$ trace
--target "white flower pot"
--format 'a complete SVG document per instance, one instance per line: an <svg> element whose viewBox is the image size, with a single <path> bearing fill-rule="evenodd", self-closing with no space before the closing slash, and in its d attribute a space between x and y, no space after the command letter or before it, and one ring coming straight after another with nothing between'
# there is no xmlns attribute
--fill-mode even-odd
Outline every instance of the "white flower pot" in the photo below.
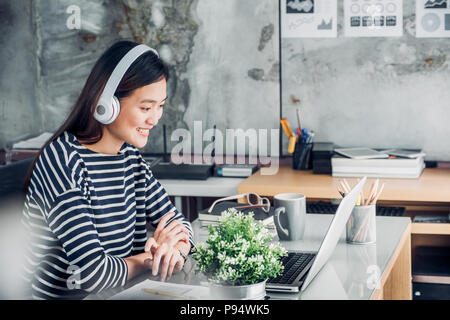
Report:
<svg viewBox="0 0 450 320"><path fill-rule="evenodd" d="M249 285L236 286L228 285L223 285L212 283L210 285L210 291L211 299L220 300L263 300L266 295L266 281L258 283Z"/></svg>

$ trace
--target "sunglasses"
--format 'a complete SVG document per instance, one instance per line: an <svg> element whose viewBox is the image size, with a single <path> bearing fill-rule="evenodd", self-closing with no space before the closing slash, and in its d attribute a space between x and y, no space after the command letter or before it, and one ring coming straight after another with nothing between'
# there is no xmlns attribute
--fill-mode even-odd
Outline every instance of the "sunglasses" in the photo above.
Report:
<svg viewBox="0 0 450 320"><path fill-rule="evenodd" d="M270 203L269 199L265 197L261 197L255 193L244 193L246 194L241 194L227 197L216 200L210 207L208 210L208 213L211 213L213 209L216 204L223 201L234 200L238 199L245 198L248 204L249 205L246 205L235 207L237 209L260 208L264 211L264 212L269 213L270 209Z"/></svg>

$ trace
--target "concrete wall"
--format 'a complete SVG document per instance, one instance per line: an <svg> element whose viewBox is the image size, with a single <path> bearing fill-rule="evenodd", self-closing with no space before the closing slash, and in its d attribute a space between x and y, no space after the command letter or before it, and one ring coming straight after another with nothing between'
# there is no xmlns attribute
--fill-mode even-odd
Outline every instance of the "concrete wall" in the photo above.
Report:
<svg viewBox="0 0 450 320"><path fill-rule="evenodd" d="M2 86L2 130L0 148L12 140L16 140L18 134L36 135L44 131L55 131L67 116L81 90L93 64L106 48L118 39L128 39L145 43L157 49L164 60L169 64L171 75L168 85L168 101L160 124L166 124L168 138L175 128L185 128L193 131L194 121L201 121L201 127L205 130L215 125L225 133L225 128L278 128L279 101L278 92L278 27L277 3L268 0L262 1L181 0L173 1L151 0L138 1L36 0L19 3L28 7L23 11L18 4L3 1L2 10L8 19L3 20L2 29L5 43L11 38L17 44L7 51L2 51L3 61L13 61L1 75L2 83L9 77L13 78L10 86ZM162 125L158 125L154 130L144 151L149 152L163 152ZM80 8L81 20L81 30L70 30L66 24L71 15L67 10L72 4ZM26 69L17 65L27 53L30 64ZM7 20L16 15L20 20L15 24L10 24ZM21 95L24 85L28 86L25 94ZM177 141L169 142L169 151ZM17 14L10 15L11 5ZM16 96L27 100L18 102Z"/></svg>
<svg viewBox="0 0 450 320"><path fill-rule="evenodd" d="M194 134L194 121L200 121L203 131L216 125L224 134L226 129L279 129L278 1L269 0L128 0L116 1L60 0L10 1L0 0L0 59L0 148L22 136L36 135L44 131L54 131L68 114L78 95L94 62L107 47L119 39L130 39L154 46L169 64L172 75L168 85L169 100L161 123L167 125L169 138L175 128L187 128ZM429 159L450 160L450 149L446 138L450 132L447 102L450 94L447 85L449 78L447 55L450 45L447 39L415 39L414 2L404 1L404 36L400 38L344 38L342 28L343 2L339 1L338 39L282 39L283 113L295 125L295 108L301 107L303 125L314 130L318 141L331 141L343 146L398 147L424 147ZM81 9L82 30L69 30L66 25L69 15L66 11L71 4ZM161 125L154 129L144 152L159 152L163 150ZM282 147L287 148L286 139ZM177 142L171 142L169 149Z"/></svg>
<svg viewBox="0 0 450 320"><path fill-rule="evenodd" d="M0 149L10 143L40 130L40 126L39 104L36 100L36 93L35 89L37 61L36 54L36 44L34 36L34 27L32 19L33 11L31 0L14 1L0 0L0 123Z"/></svg>
<svg viewBox="0 0 450 320"><path fill-rule="evenodd" d="M426 39L415 37L415 1L405 0L403 4L404 10L404 33L403 37L387 38L343 38L343 1L339 1L338 14L338 39L282 39L283 99L283 114L296 124L295 110L300 107L302 116L302 125L316 132L317 141L331 141L344 147L365 146L377 148L394 147L423 148L429 160L450 160L450 103L450 75L449 64L450 40L445 38ZM283 146L287 148L287 140Z"/></svg>

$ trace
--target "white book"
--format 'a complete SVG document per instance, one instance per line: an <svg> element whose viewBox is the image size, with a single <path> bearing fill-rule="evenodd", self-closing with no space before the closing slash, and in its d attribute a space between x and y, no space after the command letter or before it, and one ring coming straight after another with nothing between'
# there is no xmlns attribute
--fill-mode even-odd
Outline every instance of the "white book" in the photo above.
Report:
<svg viewBox="0 0 450 320"><path fill-rule="evenodd" d="M407 174L414 173L420 170L421 169L420 165L419 167L409 168L393 168L371 167L364 168L360 167L357 168L353 167L346 167L332 168L332 172L343 173L365 173L384 174L382 173L391 174Z"/></svg>
<svg viewBox="0 0 450 320"><path fill-rule="evenodd" d="M376 174L356 173L349 174L341 173L342 174L337 173L332 175L334 177L338 177L345 178L343 177L352 178L360 178L366 176L369 178L385 178L406 179L416 179L420 177L421 176L421 172L414 174Z"/></svg>
<svg viewBox="0 0 450 320"><path fill-rule="evenodd" d="M366 176L372 178L419 178L422 173L425 166L426 165L422 165L422 166L412 170L403 171L399 170L391 172L382 171L376 172L358 171L344 172L333 170L332 172L332 176L337 177L361 177Z"/></svg>
<svg viewBox="0 0 450 320"><path fill-rule="evenodd" d="M341 157L337 156L333 156L331 160L332 166L333 168L350 167L362 167L366 168L371 167L382 167L386 168L390 167L395 168L411 168L420 167L423 162L424 164L424 157L412 158L405 158L383 159L354 159Z"/></svg>
<svg viewBox="0 0 450 320"><path fill-rule="evenodd" d="M387 149L389 150L385 150L381 151L388 154L405 158L412 158L425 157L426 154L420 150L416 150L396 149Z"/></svg>
<svg viewBox="0 0 450 320"><path fill-rule="evenodd" d="M335 152L350 158L355 159L368 159L383 158L387 158L390 156L386 153L380 152L370 148L360 147L362 148L338 148L334 150Z"/></svg>

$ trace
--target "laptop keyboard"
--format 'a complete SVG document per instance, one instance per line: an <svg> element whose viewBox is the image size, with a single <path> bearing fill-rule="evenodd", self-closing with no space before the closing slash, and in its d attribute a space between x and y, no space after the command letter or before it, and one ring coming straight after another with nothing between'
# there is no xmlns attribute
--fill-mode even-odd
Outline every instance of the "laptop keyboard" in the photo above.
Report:
<svg viewBox="0 0 450 320"><path fill-rule="evenodd" d="M282 257L282 261L284 268L283 274L277 277L278 278L269 279L267 283L280 284L290 284L294 282L294 281L301 272L315 256L312 252L311 254L307 253L299 253L289 252L287 256Z"/></svg>
<svg viewBox="0 0 450 320"><path fill-rule="evenodd" d="M306 213L310 213L336 214L335 213L339 205L335 205L328 202L307 202L306 207ZM380 206L376 205L376 216L404 216L405 211L405 207L394 207Z"/></svg>

